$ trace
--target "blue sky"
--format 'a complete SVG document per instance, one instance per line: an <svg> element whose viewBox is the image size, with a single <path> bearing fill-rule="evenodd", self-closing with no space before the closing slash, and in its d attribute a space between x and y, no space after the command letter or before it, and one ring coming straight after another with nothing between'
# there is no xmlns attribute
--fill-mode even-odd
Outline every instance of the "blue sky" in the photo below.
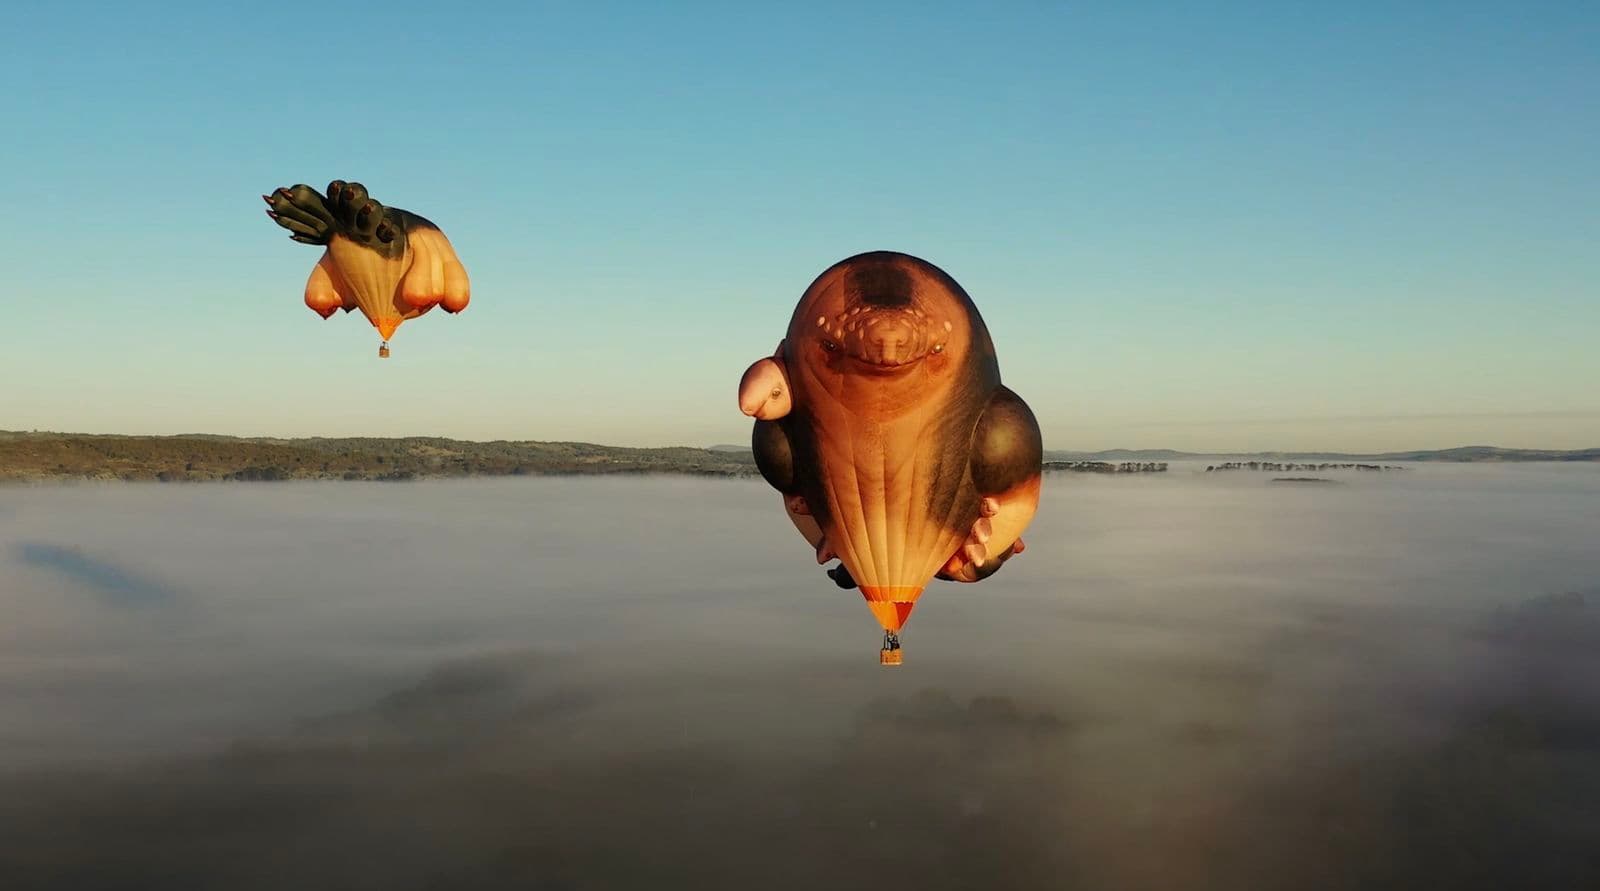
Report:
<svg viewBox="0 0 1600 891"><path fill-rule="evenodd" d="M802 289L828 264L863 249L901 249L940 264L972 293L996 337L1005 381L1030 401L1053 448L1375 449L1487 444L1562 447L1600 446L1600 5L1589 3L1292 4L913 4L385 4L380 13L331 4L36 4L10 4L0 16L0 264L0 429L573 439L625 444L709 444L748 436L733 395L744 366L773 348ZM292 243L264 216L258 195L280 185L359 179L382 202L424 213L448 232L473 277L473 306L456 318L435 313L401 328L390 361L376 360L377 334L355 314L322 322L300 300L318 249Z"/></svg>

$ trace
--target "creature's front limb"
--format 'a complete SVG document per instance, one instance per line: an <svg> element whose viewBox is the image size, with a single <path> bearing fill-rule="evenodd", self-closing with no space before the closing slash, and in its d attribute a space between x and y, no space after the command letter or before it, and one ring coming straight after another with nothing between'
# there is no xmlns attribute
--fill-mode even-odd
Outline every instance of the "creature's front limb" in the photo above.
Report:
<svg viewBox="0 0 1600 891"><path fill-rule="evenodd" d="M1035 491L1031 506L1025 499L1011 499L1009 509L1004 508L1000 499L986 496L980 506L981 517L975 524L966 542L946 563L937 576L942 579L961 582L978 582L994 574L1009 559L1025 550L1025 545L1019 534L1008 545L994 535L995 519L1005 512L1009 519L1001 521L1008 526L1019 518L1024 528L1036 507L1037 495Z"/></svg>
<svg viewBox="0 0 1600 891"><path fill-rule="evenodd" d="M338 225L328 207L322 194L304 183L289 187L276 189L272 194L262 196L269 207L267 213L277 224L289 231L291 239L307 244L326 245L338 230Z"/></svg>
<svg viewBox="0 0 1600 891"><path fill-rule="evenodd" d="M268 214L276 223L290 232L292 239L308 244L327 245L336 235L373 250L387 258L398 258L406 252L406 231L420 227L437 228L420 217L395 208L387 208L371 198L362 184L335 180L329 184L326 196L306 184L282 188L262 197L269 207Z"/></svg>
<svg viewBox="0 0 1600 891"><path fill-rule="evenodd" d="M982 500L979 518L963 546L946 564L939 577L962 582L977 582L996 572L1002 564L1024 549L1020 537L1035 515L1040 493L1042 461L1042 440L1035 417L1021 398L1003 386L994 393L975 430L971 473Z"/></svg>
<svg viewBox="0 0 1600 891"><path fill-rule="evenodd" d="M788 438L781 425L774 421L756 420L752 436L752 446L757 466L766 481L782 494L785 512L795 527L815 551L818 564L823 564L836 556L828 546L822 529L813 517L804 497L799 491L792 451ZM856 585L842 565L827 572L840 587L852 588Z"/></svg>

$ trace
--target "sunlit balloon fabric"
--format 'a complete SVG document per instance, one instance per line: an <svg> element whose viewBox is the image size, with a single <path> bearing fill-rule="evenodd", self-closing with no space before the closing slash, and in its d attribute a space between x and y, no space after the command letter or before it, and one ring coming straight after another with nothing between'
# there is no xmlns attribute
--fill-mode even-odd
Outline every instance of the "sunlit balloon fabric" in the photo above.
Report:
<svg viewBox="0 0 1600 891"><path fill-rule="evenodd" d="M305 304L326 319L337 310L359 309L381 335L380 358L389 356L388 341L404 321L419 317L438 305L450 314L464 310L470 299L470 280L447 237L435 224L414 213L382 205L370 197L362 184L337 180L330 183L325 196L304 183L279 189L263 197L269 207L267 214L298 242L326 247L305 285Z"/></svg>
<svg viewBox="0 0 1600 891"><path fill-rule="evenodd" d="M899 633L931 578L973 583L988 577L1023 547L1020 536L1034 515L1039 497L1043 450L1037 423L1025 402L1001 383L994 347L981 316L963 288L933 264L901 253L877 252L850 257L824 271L803 294L775 354L754 363L740 380L740 410L754 419L753 448L762 476L782 494L790 519L815 550L817 562L842 561L829 574L841 588L858 588L885 632L882 662L899 664Z"/></svg>

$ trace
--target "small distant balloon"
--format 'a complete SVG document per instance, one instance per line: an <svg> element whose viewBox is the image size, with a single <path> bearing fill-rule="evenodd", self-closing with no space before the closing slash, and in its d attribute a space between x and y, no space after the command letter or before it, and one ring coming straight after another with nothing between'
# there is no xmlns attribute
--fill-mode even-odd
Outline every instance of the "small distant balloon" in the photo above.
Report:
<svg viewBox="0 0 1600 891"><path fill-rule="evenodd" d="M325 319L338 310L359 309L381 335L380 357L389 357L388 341L404 321L424 315L436 305L453 314L464 310L470 301L469 277L448 239L436 225L415 213L383 205L371 198L363 184L338 180L329 183L326 195L302 183L261 196L268 206L267 214L297 242L326 246L305 287L305 304Z"/></svg>

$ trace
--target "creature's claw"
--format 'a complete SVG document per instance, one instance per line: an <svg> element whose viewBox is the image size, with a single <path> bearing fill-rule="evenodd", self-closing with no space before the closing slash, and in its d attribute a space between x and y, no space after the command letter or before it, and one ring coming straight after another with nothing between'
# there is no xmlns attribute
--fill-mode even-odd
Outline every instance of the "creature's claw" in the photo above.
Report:
<svg viewBox="0 0 1600 891"><path fill-rule="evenodd" d="M857 584L846 567L841 564L840 566L827 570L827 574L835 583L840 588L848 590L857 588Z"/></svg>
<svg viewBox="0 0 1600 891"><path fill-rule="evenodd" d="M992 524L988 514L976 520L973 524L970 534L957 555L978 568L982 568L990 556L988 545L992 535ZM985 498L984 502L992 502L995 500ZM998 503L994 502L997 508Z"/></svg>
<svg viewBox="0 0 1600 891"><path fill-rule="evenodd" d="M819 566L834 558L838 555L831 549L825 536L818 543L816 551L816 559Z"/></svg>
<svg viewBox="0 0 1600 891"><path fill-rule="evenodd" d="M378 226L384 222L387 211L383 205L370 197L365 187L361 183L335 180L328 187L328 202L330 209L347 236L358 243L369 244L375 239Z"/></svg>
<svg viewBox="0 0 1600 891"><path fill-rule="evenodd" d="M356 234L364 239L374 238L378 227L382 221L382 206L375 201L370 200L357 211L353 229Z"/></svg>
<svg viewBox="0 0 1600 891"><path fill-rule="evenodd" d="M347 182L340 180L334 180L329 183L327 190L327 201L336 216L347 226L352 223L356 212L369 201L369 195L364 185L358 182Z"/></svg>
<svg viewBox="0 0 1600 891"><path fill-rule="evenodd" d="M299 184L291 187L284 187L262 197L269 207L268 214L276 223L289 231L295 240L310 244L327 244L337 229L337 225L321 194L307 185Z"/></svg>
<svg viewBox="0 0 1600 891"><path fill-rule="evenodd" d="M267 213L276 223L290 232L292 237L300 236L311 241L311 243L320 243L324 230L319 226L305 223L294 217L268 209Z"/></svg>
<svg viewBox="0 0 1600 891"><path fill-rule="evenodd" d="M970 541L962 547L961 552L968 562L981 569L988 555L986 547L980 542Z"/></svg>
<svg viewBox="0 0 1600 891"><path fill-rule="evenodd" d="M1015 543L997 556L991 556L985 546L968 543L955 553L938 573L937 577L946 580L968 583L981 581L997 572L1004 563L1022 549ZM975 555L983 557L978 560Z"/></svg>
<svg viewBox="0 0 1600 891"><path fill-rule="evenodd" d="M997 498L985 497L980 503L980 518L975 521L968 537L937 574L942 579L964 582L977 582L993 574L1011 557L1023 551L1025 546L1019 538L1008 544L1003 541L995 541L995 523L1003 519L1002 502Z"/></svg>

